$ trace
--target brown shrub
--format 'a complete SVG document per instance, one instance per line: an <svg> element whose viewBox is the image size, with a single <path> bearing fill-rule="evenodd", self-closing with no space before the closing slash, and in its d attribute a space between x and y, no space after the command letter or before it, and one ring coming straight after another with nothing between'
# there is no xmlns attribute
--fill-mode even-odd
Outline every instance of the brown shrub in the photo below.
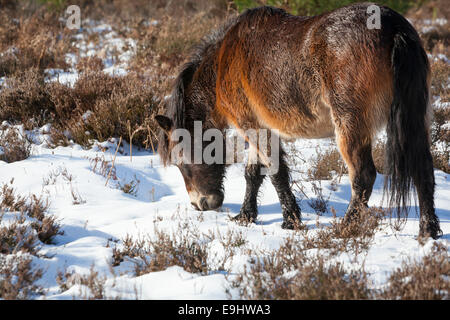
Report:
<svg viewBox="0 0 450 320"><path fill-rule="evenodd" d="M126 183L122 184L120 182L118 183L119 189L123 191L124 193L129 194L135 196L137 195L140 180L135 177L133 177L135 178Z"/></svg>
<svg viewBox="0 0 450 320"><path fill-rule="evenodd" d="M431 137L432 143L431 150L433 158L433 163L434 167L443 171L450 174L450 107L446 106L441 106L434 109L434 117L431 130Z"/></svg>
<svg viewBox="0 0 450 320"><path fill-rule="evenodd" d="M13 256L5 256L0 254L0 299L11 300L24 300L33 298L39 295L43 294L43 288L34 283L42 277L42 270L32 268L32 259L28 257L15 255Z"/></svg>
<svg viewBox="0 0 450 320"><path fill-rule="evenodd" d="M386 212L380 208L368 208L362 207L359 211L359 215L347 220L337 220L334 209L332 209L333 215L333 219L329 226L321 228L312 236L306 229L300 232L303 236L302 243L303 250L314 249L319 249L324 250L330 256L336 256L344 252L353 254L355 260L361 254L368 251L374 239L376 232L381 230L383 218L387 216Z"/></svg>
<svg viewBox="0 0 450 320"><path fill-rule="evenodd" d="M5 226L0 226L0 254L6 254L4 255L14 254L20 252L26 252L32 254L36 254L38 241L36 234L32 232L28 226L24 225L25 218L22 214L13 222ZM0 216L0 222L2 220Z"/></svg>
<svg viewBox="0 0 450 320"><path fill-rule="evenodd" d="M220 0L209 2L204 1L192 2L193 8L182 13L178 10L177 14L173 14L171 4L160 13L161 17L156 24L151 24L145 27L139 24L134 27L134 36L138 38L137 49L135 57L131 60L129 69L143 74L152 78L155 93L160 99L169 94L171 84L178 68L187 57L193 46L200 42L200 40L227 19L232 13L227 6L226 1ZM181 1L176 1L179 6Z"/></svg>
<svg viewBox="0 0 450 320"><path fill-rule="evenodd" d="M267 255L262 258L256 258L253 264L238 275L231 283L231 287L239 290L240 299L295 299L370 299L370 291L367 285L367 274L362 270L348 271L338 262L332 262L319 255L308 255L295 239L289 237L282 246L271 255Z"/></svg>
<svg viewBox="0 0 450 320"><path fill-rule="evenodd" d="M320 180L317 181L312 181L311 183L312 187L312 191L313 191L316 197L313 199L308 200L308 203L311 208L317 213L315 214L321 215L327 212L328 212L328 206L329 196L326 200L323 194L323 188L322 188Z"/></svg>
<svg viewBox="0 0 450 320"><path fill-rule="evenodd" d="M432 80L432 95L440 97L442 102L450 102L450 90L449 85L450 71L450 67L448 63L443 61L440 59L434 59L431 64Z"/></svg>
<svg viewBox="0 0 450 320"><path fill-rule="evenodd" d="M156 144L155 133L157 129L152 116L157 112L158 102L154 97L150 83L134 74L121 77L113 77L100 72L87 72L82 74L73 89L57 82L45 83L43 77L35 70L7 79L6 85L0 92L0 120L25 123L27 128L49 122L53 124L51 132L53 145L65 145L69 143L66 133L77 143L89 147L93 138L103 141L111 137L121 136L129 141L131 134L134 142L139 145L148 147L151 143Z"/></svg>
<svg viewBox="0 0 450 320"><path fill-rule="evenodd" d="M311 167L308 171L308 177L310 181L317 180L331 180L335 174L344 174L348 173L348 172L339 152L336 148L335 148L324 151L326 152L318 152L318 153Z"/></svg>
<svg viewBox="0 0 450 320"><path fill-rule="evenodd" d="M32 69L37 69L41 71L47 68L66 68L65 54L70 46L70 33L58 20L59 16L57 12L51 11L45 6L35 7L33 11L31 4L22 4L10 10L2 10L0 17L2 24L0 24L0 76L9 76Z"/></svg>
<svg viewBox="0 0 450 320"><path fill-rule="evenodd" d="M98 57L94 56L89 56L91 57L86 57L80 58L80 59L76 67L78 72L99 72L103 70L104 68L104 64L102 60Z"/></svg>
<svg viewBox="0 0 450 320"><path fill-rule="evenodd" d="M450 174L450 149L448 146L447 149L443 151L435 149L432 150L433 164L434 168L436 168L448 174Z"/></svg>
<svg viewBox="0 0 450 320"><path fill-rule="evenodd" d="M119 265L125 256L136 259L135 272L137 276L151 272L160 271L175 265L179 266L192 273L196 273L207 274L208 270L206 245L198 241L198 236L192 230L179 228L179 232L171 234L165 233L157 229L155 231L155 238L142 238L135 240L128 236L123 240L123 249L117 249L117 247L113 249L113 266Z"/></svg>
<svg viewBox="0 0 450 320"><path fill-rule="evenodd" d="M384 299L433 300L449 299L450 289L450 261L447 247L438 243L434 243L432 250L420 260L407 259L403 262L401 267L398 268L390 275L387 286L381 294L380 292L380 297Z"/></svg>
<svg viewBox="0 0 450 320"><path fill-rule="evenodd" d="M12 123L22 123L28 128L27 124L43 125L48 121L52 121L52 115L55 111L54 105L48 92L44 80L44 76L35 69L31 69L7 78L5 83L0 93L0 121L8 120Z"/></svg>
<svg viewBox="0 0 450 320"><path fill-rule="evenodd" d="M53 146L70 144L70 139L84 146L90 146L93 139L105 140L112 136L121 136L128 142L131 135L133 142L140 146L156 145L155 133L158 129L152 119L163 97L168 93L171 80L178 66L186 56L189 48L226 17L229 8L225 0L188 2L181 0L168 1L162 0L150 5L147 1L141 0L125 1L79 1L73 2L82 8L83 18L99 18L110 23L121 37L132 37L138 40L138 53L129 66L134 73L124 77L112 77L99 72L104 66L99 58L81 58L76 66L81 75L73 89L58 83L44 83L44 68L65 68L62 62L67 51L76 51L70 38L71 34L58 19L62 7L36 3L33 8L25 3L7 8L2 13L7 22L0 27L0 53L4 52L0 60L0 72L2 64L8 77L0 95L0 120L27 123L27 128L52 123L51 133ZM158 25L151 24L148 17L158 17Z"/></svg>
<svg viewBox="0 0 450 320"><path fill-rule="evenodd" d="M27 229L23 224L25 215L36 220L31 223L31 228L35 231L35 235L42 243L51 244L54 237L63 233L57 220L54 216L50 216L46 214L49 207L49 201L33 194L27 197L20 196L16 195L15 190L11 186L4 184L0 191L0 210L12 212L20 212L22 216L17 224L7 227L2 227L2 242L8 243L8 242L22 245L26 252L34 250L34 246L30 246L34 241L34 235L30 236ZM9 248L18 249L10 245ZM25 243L22 239L28 239ZM20 239L16 238L20 235Z"/></svg>
<svg viewBox="0 0 450 320"><path fill-rule="evenodd" d="M22 135L18 129L13 127L5 126L0 126L0 145L2 152L0 155L0 160L10 163L26 159L30 156L31 148L31 143L27 135Z"/></svg>
<svg viewBox="0 0 450 320"><path fill-rule="evenodd" d="M378 173L382 174L386 174L387 172L385 169L385 147L386 149L385 143L380 140L377 140L372 146L372 156L376 170Z"/></svg>
<svg viewBox="0 0 450 320"><path fill-rule="evenodd" d="M68 290L75 285L81 286L80 291L80 295L82 299L87 300L102 300L109 299L105 293L105 289L106 277L100 277L92 264L89 274L83 275L73 272L58 272L56 279L56 281L60 287L60 291L63 292ZM83 292L82 287L89 289Z"/></svg>
<svg viewBox="0 0 450 320"><path fill-rule="evenodd" d="M117 137L121 136L129 141L131 135L133 137L133 142L140 146L148 146L152 143L157 143L154 133L157 129L153 117L157 112L158 102L154 97L152 89L148 81L139 77L135 73L122 77L113 77L100 72L88 72L80 76L73 89L65 87L60 84L52 84L50 89L52 100L55 104L55 109L59 122L52 134L56 141L67 142L60 132L66 129L71 139L84 146L90 146L93 138L103 142L111 137Z"/></svg>
<svg viewBox="0 0 450 320"><path fill-rule="evenodd" d="M447 49L444 50L448 52L448 48L450 44L450 26L448 23L444 26L440 25L435 25L428 31L424 33L421 33L421 37L423 41L425 49L431 52L434 52L436 48L440 45Z"/></svg>

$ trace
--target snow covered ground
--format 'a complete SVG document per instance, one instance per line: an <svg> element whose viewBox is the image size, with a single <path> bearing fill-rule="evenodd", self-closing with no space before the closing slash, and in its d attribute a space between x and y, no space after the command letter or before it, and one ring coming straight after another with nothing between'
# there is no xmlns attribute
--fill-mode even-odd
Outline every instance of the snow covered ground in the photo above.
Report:
<svg viewBox="0 0 450 320"><path fill-rule="evenodd" d="M223 207L219 212L213 211L199 212L192 209L181 175L176 167L162 167L156 154L134 151L132 161L128 154L128 144L122 147L115 161L117 180L111 180L105 186L106 178L92 170L94 158L101 157L108 161L112 160L117 143L109 142L102 143L89 150L84 150L77 145L52 149L46 147L46 134L40 134L35 137L37 144L33 148L33 156L25 160L9 164L0 162L0 175L4 182L14 179L13 185L19 194L32 193L47 196L51 203L50 212L60 220L64 234L56 237L54 245L43 245L40 253L48 258L34 258L36 265L45 270L44 276L38 283L48 290L45 299L70 299L81 296L80 288L76 286L62 293L56 281L57 272L72 271L82 274L88 274L92 265L100 275L106 277L107 296L125 298L137 298L148 299L225 299L227 283L224 273L218 272L203 276L188 273L180 267L171 267L164 271L151 273L138 277L133 276L134 262L126 260L111 273L112 243L127 236L152 235L156 225L159 230L174 231L180 222L185 221L205 235L211 232L225 234L230 231L241 232L246 240L245 247L266 250L275 250L292 231L281 230L281 210L275 190L268 180L264 183L260 202L258 223L247 227L238 225L228 219L239 212L245 190L242 165L236 164L229 168L225 184L225 199ZM383 231L377 233L374 244L365 258L365 266L370 273L375 285L381 285L389 274L405 257L418 257L428 251L434 241L430 240L422 247L416 239L419 225L416 215L412 214L404 228L399 232L394 232L387 221ZM450 175L436 170L436 207L444 235L439 241L448 247L450 238ZM334 192L329 189L329 182L323 181L325 197L330 195L329 204L336 209L338 216L343 216L350 196L350 187L348 179L345 175ZM313 230L318 218L322 227L333 219L329 213L319 217L305 200L300 203L304 222ZM329 140L299 140L297 148L311 154L317 145L328 146ZM382 197L382 177L378 175L370 205L379 205ZM118 188L119 183L123 184L132 181L139 181L136 195L126 194ZM231 270L239 271L247 261L243 253L234 257ZM81 204L73 204L72 190L82 199ZM211 243L210 252L221 251L217 243ZM66 180L60 172L64 171L73 176L72 181ZM351 258L343 255L342 260L352 267ZM314 194L306 186L305 191L309 198L315 198ZM98 147L107 148L105 153Z"/></svg>
<svg viewBox="0 0 450 320"><path fill-rule="evenodd" d="M65 291L61 290L56 279L59 272L74 272L88 275L93 265L100 277L106 277L106 297L129 299L226 299L227 280L225 272L213 272L203 276L187 272L177 266L135 277L133 259L127 259L118 266L111 267L113 247L128 235L136 238L142 235L154 236L155 228L169 232L177 232L179 223L187 222L199 234L225 234L229 232L242 233L246 243L232 259L229 266L231 277L248 263L245 248L270 251L278 248L285 238L294 232L281 229L282 217L278 198L272 185L266 179L261 192L258 223L245 227L230 221L230 217L238 213L245 193L244 166L239 163L228 168L225 184L225 200L221 210L201 212L192 209L181 174L176 167L163 168L157 155L134 148L132 160L129 155L129 145L123 143L115 161L117 180L106 178L99 168L102 160L112 161L117 145L117 139L95 144L91 149L85 150L76 144L52 149L47 146L48 126L31 133L34 139L32 157L12 164L0 161L0 175L2 183L11 181L18 194L26 195L31 193L48 197L50 204L50 213L59 219L64 234L56 237L53 245L43 245L39 253L41 257L33 257L34 266L44 269L44 275L38 282L46 291L43 299L70 299L85 296L81 287L76 285ZM418 219L413 210L403 230L393 231L387 219L382 230L376 234L374 244L365 256L356 262L344 254L339 257L348 267L359 268L363 261L375 287L382 285L393 270L407 257L419 257L429 251L434 241L430 240L422 247L416 239L419 229ZM78 36L80 56L100 55L105 63L105 72L120 76L126 73L126 65L135 47L133 41L119 39L108 25L94 25L87 32L100 32L103 38L96 46L86 42L83 33ZM443 237L437 241L450 248L450 176L436 169L436 211L440 219ZM344 175L333 192L329 181L322 181L324 196L329 199L329 206L335 209L338 217L343 217L351 194L348 176ZM303 221L313 232L331 222L331 212L319 217L309 205L305 196L299 194ZM319 145L322 150L332 147L331 139L317 140L299 140L294 146L306 157L305 170L310 164L308 159L314 156ZM72 86L79 76L73 67L67 73L60 70L47 70L50 81L60 81ZM369 205L380 206L382 198L383 177L378 175ZM208 247L212 257L223 254L224 249L218 241L212 240ZM125 194L119 187L132 181L137 183L136 194ZM311 191L311 184L304 181L304 191L309 199L313 199L317 196ZM7 212L1 223L11 221L16 213ZM78 58L68 54L68 59L74 67ZM238 298L236 290L231 292L233 298ZM111 58L114 50L117 59ZM74 193L78 200L74 201Z"/></svg>

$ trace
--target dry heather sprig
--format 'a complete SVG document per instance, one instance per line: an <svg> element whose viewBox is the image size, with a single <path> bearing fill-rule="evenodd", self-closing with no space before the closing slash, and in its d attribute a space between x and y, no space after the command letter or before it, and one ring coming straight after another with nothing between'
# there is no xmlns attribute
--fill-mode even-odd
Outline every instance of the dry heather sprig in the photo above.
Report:
<svg viewBox="0 0 450 320"><path fill-rule="evenodd" d="M32 147L31 141L27 134L22 134L19 129L13 127L3 126L0 129L0 146L1 150L0 159L9 163L10 163L27 159L30 156Z"/></svg>
<svg viewBox="0 0 450 320"><path fill-rule="evenodd" d="M58 284L61 292L64 292L76 285L80 286L79 290L79 294L81 299L88 300L105 300L110 298L106 296L106 276L100 276L94 265L92 265L89 270L89 274L80 274L73 271L71 272L66 271L57 273L56 281Z"/></svg>
<svg viewBox="0 0 450 320"><path fill-rule="evenodd" d="M404 261L401 266L391 273L385 289L379 295L380 298L386 299L431 300L448 300L450 296L450 262L448 249L445 245L438 243L434 243L431 251L419 260L409 258Z"/></svg>
<svg viewBox="0 0 450 320"><path fill-rule="evenodd" d="M311 167L308 171L308 177L310 181L319 180L331 180L335 174L340 174L340 175L348 173L348 172L337 148L333 148L323 152L319 150L316 157L313 162Z"/></svg>
<svg viewBox="0 0 450 320"><path fill-rule="evenodd" d="M179 226L179 232L175 232L170 234L155 228L155 237L133 239L128 235L123 241L123 249L113 248L113 266L118 265L126 257L130 257L135 264L135 272L138 276L146 273L164 270L169 267L175 265L180 266L189 272L196 273L207 274L208 270L207 259L208 257L206 245L198 239L198 233L197 235L189 228L182 228Z"/></svg>
<svg viewBox="0 0 450 320"><path fill-rule="evenodd" d="M65 56L72 44L70 40L71 37L70 30L64 28L62 24L59 20L59 13L50 11L45 5L38 6L22 1L22 2L13 8L9 8L2 5L2 10L0 14L1 23L0 28L0 76L8 76L34 68L43 71L48 68L59 68L64 69L68 67L65 60Z"/></svg>
<svg viewBox="0 0 450 320"><path fill-rule="evenodd" d="M296 240L292 237L287 239L277 251L262 257L255 257L252 264L230 282L231 287L238 290L240 298L247 299L331 299L367 299L371 296L367 283L367 274L362 270L348 271L338 262L333 262L324 256L317 254L311 255L301 248Z"/></svg>
<svg viewBox="0 0 450 320"><path fill-rule="evenodd" d="M320 228L314 233L306 229L300 232L302 236L301 243L302 250L319 249L325 255L332 257L338 256L342 253L348 253L352 255L355 262L361 254L368 252L373 242L376 232L380 231L383 225L382 223L387 214L382 208L368 208L364 207L359 210L359 214L352 219L345 220L336 218L336 214L334 208L332 208L333 218L328 226Z"/></svg>
<svg viewBox="0 0 450 320"><path fill-rule="evenodd" d="M33 194L27 197L16 195L14 188L4 183L0 191L0 211L19 212L23 217L27 216L35 220L31 224L32 229L34 229L39 240L46 244L52 243L54 236L64 234L60 229L61 226L55 217L47 214L50 204L48 199L44 199ZM17 225L16 231L20 234L23 234L19 231L21 227Z"/></svg>
<svg viewBox="0 0 450 320"><path fill-rule="evenodd" d="M0 299L11 300L24 300L33 298L44 293L44 289L35 283L42 277L42 269L32 267L32 259L26 256L10 255L8 256L0 254Z"/></svg>

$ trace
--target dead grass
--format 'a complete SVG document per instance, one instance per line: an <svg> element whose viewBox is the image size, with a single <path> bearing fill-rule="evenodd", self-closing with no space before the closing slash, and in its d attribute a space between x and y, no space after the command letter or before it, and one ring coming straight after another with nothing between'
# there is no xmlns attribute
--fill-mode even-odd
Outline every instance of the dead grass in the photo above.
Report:
<svg viewBox="0 0 450 320"><path fill-rule="evenodd" d="M122 137L128 140L135 129L142 126L146 129L133 135L133 142L140 146L149 147L151 143L156 143L155 136L151 132L157 132L153 117L157 111L157 102L154 98L151 88L147 81L133 74L122 77L114 77L99 73L87 73L80 77L73 90L68 90L68 95L64 96L60 94L56 96L61 98L56 106L60 120L60 130L67 129L69 133L69 138L84 146L91 146L93 139L104 141L111 137ZM133 132L130 132L130 125Z"/></svg>
<svg viewBox="0 0 450 320"><path fill-rule="evenodd" d="M314 210L317 215L322 215L328 212L328 208L329 196L327 199L323 194L323 190L320 180L316 181L312 181L311 184L312 191L314 192L315 196L315 198L307 200L310 207Z"/></svg>
<svg viewBox="0 0 450 320"><path fill-rule="evenodd" d="M136 175L133 179L126 183L122 184L120 182L118 183L119 187L124 193L129 194L135 196L137 196L138 191L140 182L140 180L136 178Z"/></svg>
<svg viewBox="0 0 450 320"><path fill-rule="evenodd" d="M54 145L67 145L70 139L84 146L91 146L93 139L104 141L111 137L123 136L127 141L133 133L133 143L148 148L152 143L156 144L155 136L156 128L153 117L157 111L158 103L155 99L149 82L133 73L123 77L113 77L100 72L87 72L82 74L73 88L57 83L45 83L43 78L35 69L7 79L5 87L0 92L0 119L9 121L13 123L24 123L26 128L43 125L49 122L53 124L51 132ZM140 127L144 129L137 132L133 132Z"/></svg>
<svg viewBox="0 0 450 320"><path fill-rule="evenodd" d="M434 109L434 117L431 130L431 137L432 143L431 150L433 158L433 163L435 168L439 169L447 173L450 173L450 106L443 105Z"/></svg>
<svg viewBox="0 0 450 320"><path fill-rule="evenodd" d="M112 165L111 161L107 161L104 157L104 155L100 156L102 157L98 156L89 159L90 163L91 170L95 173L101 175L106 178L110 175L110 179L114 180L118 180L116 173L116 168Z"/></svg>
<svg viewBox="0 0 450 320"><path fill-rule="evenodd" d="M155 226L155 231L153 236L142 236L135 238L128 236L123 239L120 244L113 247L112 261L111 263L113 267L118 265L125 260L129 261L135 264L135 275L138 276L151 272L155 272L164 270L172 266L179 266L189 272L204 275L210 274L216 272L228 272L232 261L237 251L245 250L247 242L243 233L235 230L228 230L224 233L219 230L214 231L210 230L207 234L202 234L191 222L186 220L178 223L176 229L169 232ZM222 247L224 251L219 253L211 252L209 245L214 242ZM162 218L155 220L155 224L164 220Z"/></svg>
<svg viewBox="0 0 450 320"><path fill-rule="evenodd" d="M170 93L170 87L180 65L184 62L194 45L216 28L230 16L236 14L225 0L185 2L179 1L166 2L166 6L159 11L158 21L152 23L146 22L144 27L144 22L134 26L132 35L138 39L136 55L130 63L130 70L142 73L152 79L155 93L161 99ZM184 10L178 9L184 6L192 6Z"/></svg>
<svg viewBox="0 0 450 320"><path fill-rule="evenodd" d="M448 56L450 52L449 50L450 40L450 26L448 22L443 25L436 23L437 19L448 19L450 12L447 1L443 0L433 0L429 1L423 1L420 6L415 7L408 12L407 17L412 20L422 39L426 50L434 54L440 51ZM429 21L434 22L431 27ZM440 50L444 49L444 51Z"/></svg>
<svg viewBox="0 0 450 320"><path fill-rule="evenodd" d="M89 56L91 57L86 57L80 58L80 59L76 67L77 71L81 73L86 72L90 73L94 72L99 72L103 70L105 66L104 65L103 61L99 57L93 56Z"/></svg>
<svg viewBox="0 0 450 320"><path fill-rule="evenodd" d="M15 254L19 252L24 252L32 254L36 254L38 250L37 246L39 242L35 234L29 226L25 225L24 226L25 218L22 214L17 219L7 225L0 226L0 253L6 255L11 254ZM3 218L0 221L2 223Z"/></svg>
<svg viewBox="0 0 450 320"><path fill-rule="evenodd" d="M62 234L59 230L59 226L53 217L44 215L48 208L48 202L33 195L29 197L18 196L10 185L4 184L0 190L0 299L12 300L23 299L31 299L43 293L43 289L35 283L38 280L42 277L42 269L32 267L32 255L38 256L39 247L43 243L50 243L56 234ZM3 220L5 214L14 212L18 212L13 220L5 223Z"/></svg>

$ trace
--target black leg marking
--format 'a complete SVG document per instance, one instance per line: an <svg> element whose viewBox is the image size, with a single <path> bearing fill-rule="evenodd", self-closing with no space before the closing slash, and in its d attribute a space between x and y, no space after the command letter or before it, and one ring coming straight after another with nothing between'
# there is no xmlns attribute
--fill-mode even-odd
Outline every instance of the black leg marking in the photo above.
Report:
<svg viewBox="0 0 450 320"><path fill-rule="evenodd" d="M279 166L278 172L270 176L272 184L273 184L277 192L282 210L283 220L282 229L296 229L300 227L301 221L301 212L290 186L290 178L289 169L286 163L284 158L285 154L280 145Z"/></svg>
<svg viewBox="0 0 450 320"><path fill-rule="evenodd" d="M247 165L245 172L246 186L246 191L244 201L239 214L234 218L235 220L246 223L251 223L255 222L258 214L257 209L257 199L260 187L265 177L261 172L262 165L258 163L259 164L253 164Z"/></svg>

